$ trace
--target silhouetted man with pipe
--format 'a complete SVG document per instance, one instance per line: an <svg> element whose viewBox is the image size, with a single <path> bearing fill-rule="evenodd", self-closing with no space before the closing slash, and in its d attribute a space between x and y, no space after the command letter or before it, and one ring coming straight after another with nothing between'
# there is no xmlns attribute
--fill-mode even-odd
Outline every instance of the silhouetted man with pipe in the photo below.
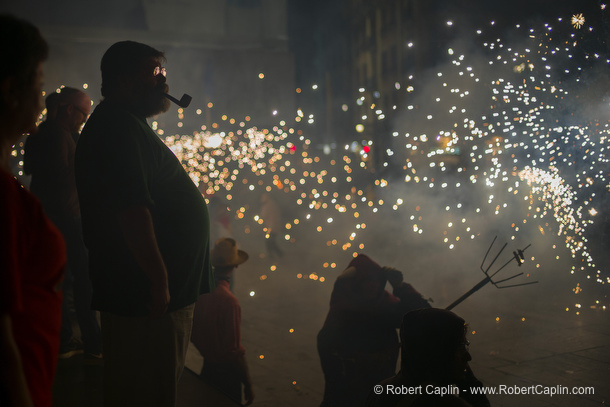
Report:
<svg viewBox="0 0 610 407"><path fill-rule="evenodd" d="M209 292L213 286L209 252L209 218L205 201L175 156L157 136L146 122L147 118L169 110L163 53L147 45L130 41L113 44L103 56L101 63L103 101L96 107L82 133L77 147L76 160L76 176L82 214L85 243L89 249L93 292L93 307L101 311L104 359L104 406L175 406L177 385L183 369L192 326L194 304L200 294Z"/></svg>

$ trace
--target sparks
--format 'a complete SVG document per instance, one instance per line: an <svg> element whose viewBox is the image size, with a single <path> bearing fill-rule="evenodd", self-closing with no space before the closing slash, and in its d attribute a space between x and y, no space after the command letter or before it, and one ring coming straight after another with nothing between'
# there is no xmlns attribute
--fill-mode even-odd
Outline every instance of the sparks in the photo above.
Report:
<svg viewBox="0 0 610 407"><path fill-rule="evenodd" d="M576 29L580 29L584 24L585 23L585 19L582 13L578 14L573 15L571 20L572 24Z"/></svg>

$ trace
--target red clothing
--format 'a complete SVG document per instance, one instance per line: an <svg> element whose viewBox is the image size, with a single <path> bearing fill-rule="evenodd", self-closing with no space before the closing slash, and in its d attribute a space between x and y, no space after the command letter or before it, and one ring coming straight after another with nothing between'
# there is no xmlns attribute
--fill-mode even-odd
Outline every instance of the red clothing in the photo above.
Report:
<svg viewBox="0 0 610 407"><path fill-rule="evenodd" d="M237 299L229 290L229 282L221 279L212 293L201 295L196 303L193 320L191 340L203 356L205 361L214 362L229 362L236 361L239 356L245 354L245 350L241 343L240 327L241 323L241 309Z"/></svg>
<svg viewBox="0 0 610 407"><path fill-rule="evenodd" d="M44 214L39 201L31 194L10 174L0 168L0 253L0 313L9 313L12 323L13 335L19 349L31 396L36 407L52 407L51 392L59 348L62 295L58 288L63 276L66 258L64 241L60 233Z"/></svg>

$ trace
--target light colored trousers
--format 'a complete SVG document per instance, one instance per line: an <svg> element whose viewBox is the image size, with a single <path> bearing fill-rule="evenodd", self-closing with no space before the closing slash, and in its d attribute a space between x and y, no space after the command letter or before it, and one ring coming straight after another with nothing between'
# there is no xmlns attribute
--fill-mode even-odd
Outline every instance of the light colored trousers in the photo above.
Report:
<svg viewBox="0 0 610 407"><path fill-rule="evenodd" d="M104 374L103 394L105 407L175 407L178 383L183 371L187 350L191 335L194 304L166 314L158 318L120 316L105 312L100 312L103 344Z"/></svg>

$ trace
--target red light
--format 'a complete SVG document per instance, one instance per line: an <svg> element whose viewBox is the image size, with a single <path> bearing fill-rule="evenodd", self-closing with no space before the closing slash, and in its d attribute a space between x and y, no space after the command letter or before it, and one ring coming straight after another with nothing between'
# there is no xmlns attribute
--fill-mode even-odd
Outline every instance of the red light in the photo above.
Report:
<svg viewBox="0 0 610 407"><path fill-rule="evenodd" d="M296 151L296 147L295 145L291 145L290 147L290 151L294 153Z"/></svg>
<svg viewBox="0 0 610 407"><path fill-rule="evenodd" d="M364 153L369 153L370 149L370 147L368 146L364 146L363 149Z"/></svg>

